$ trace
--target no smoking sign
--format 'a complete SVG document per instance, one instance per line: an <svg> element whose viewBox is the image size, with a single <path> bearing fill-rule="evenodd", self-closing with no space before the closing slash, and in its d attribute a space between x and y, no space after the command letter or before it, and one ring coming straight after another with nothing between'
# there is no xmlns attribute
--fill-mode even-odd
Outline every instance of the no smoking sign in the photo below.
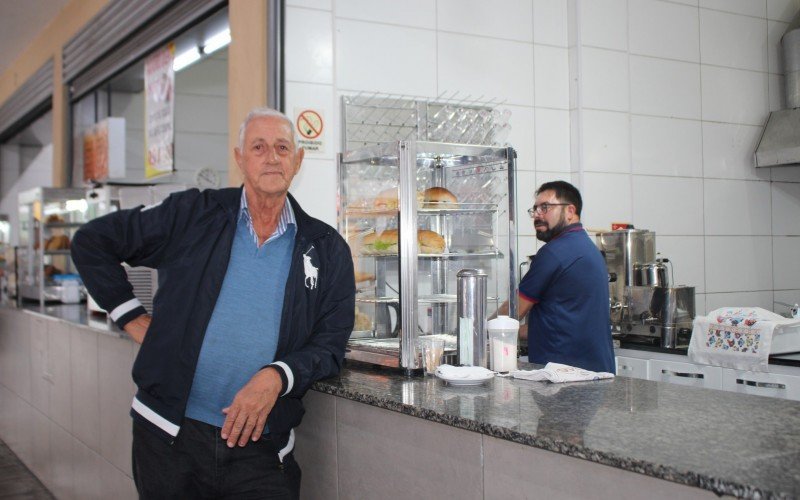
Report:
<svg viewBox="0 0 800 500"><path fill-rule="evenodd" d="M296 118L295 123L297 131L299 134L298 146L303 147L307 153L320 153L324 152L324 142L321 136L324 126L324 120L321 112L316 110L308 109L295 110L295 114Z"/></svg>

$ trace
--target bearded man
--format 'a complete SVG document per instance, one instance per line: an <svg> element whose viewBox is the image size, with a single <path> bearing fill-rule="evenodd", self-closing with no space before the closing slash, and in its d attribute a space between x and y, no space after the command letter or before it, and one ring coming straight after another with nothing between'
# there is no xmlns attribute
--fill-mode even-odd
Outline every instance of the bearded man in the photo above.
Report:
<svg viewBox="0 0 800 500"><path fill-rule="evenodd" d="M585 231L580 221L582 199L578 189L563 180L542 184L536 192L535 205L527 211L533 219L537 239L546 243L537 253L519 287L519 318L528 315L528 345L530 362L540 364L555 362L590 370L616 373L610 325L608 275L605 262L600 252Z"/></svg>

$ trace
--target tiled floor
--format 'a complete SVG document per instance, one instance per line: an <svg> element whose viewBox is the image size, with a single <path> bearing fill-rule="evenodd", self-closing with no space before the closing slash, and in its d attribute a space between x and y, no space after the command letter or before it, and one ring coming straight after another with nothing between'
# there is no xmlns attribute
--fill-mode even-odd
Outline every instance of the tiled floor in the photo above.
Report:
<svg viewBox="0 0 800 500"><path fill-rule="evenodd" d="M5 444L1 439L0 442L0 500L34 499L37 500L51 500L54 498L44 486Z"/></svg>

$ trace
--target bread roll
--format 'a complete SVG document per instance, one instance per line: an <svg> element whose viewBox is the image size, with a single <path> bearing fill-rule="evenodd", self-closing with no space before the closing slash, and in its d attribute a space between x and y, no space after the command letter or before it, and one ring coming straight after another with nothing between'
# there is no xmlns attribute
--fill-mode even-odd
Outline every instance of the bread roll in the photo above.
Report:
<svg viewBox="0 0 800 500"><path fill-rule="evenodd" d="M433 187L423 191L423 199L422 208L457 208L457 198L452 192L442 187Z"/></svg>
<svg viewBox="0 0 800 500"><path fill-rule="evenodd" d="M380 192L375 198L373 203L374 209L385 210L392 210L398 208L398 200L399 196L398 192L398 188L394 188L386 189Z"/></svg>
<svg viewBox="0 0 800 500"><path fill-rule="evenodd" d="M434 231L426 230L418 230L417 235L419 248L417 252L425 254L436 254L443 253L445 248L445 241L443 237Z"/></svg>

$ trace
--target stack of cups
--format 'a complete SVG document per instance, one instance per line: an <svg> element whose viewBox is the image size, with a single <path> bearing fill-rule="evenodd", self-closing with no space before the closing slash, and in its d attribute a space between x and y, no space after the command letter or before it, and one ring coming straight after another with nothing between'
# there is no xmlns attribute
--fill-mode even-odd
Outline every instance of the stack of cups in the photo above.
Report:
<svg viewBox="0 0 800 500"><path fill-rule="evenodd" d="M490 369L496 372L508 372L517 370L517 353L519 321L507 316L499 316L492 320L488 321L487 326L489 341L490 362L491 361Z"/></svg>

